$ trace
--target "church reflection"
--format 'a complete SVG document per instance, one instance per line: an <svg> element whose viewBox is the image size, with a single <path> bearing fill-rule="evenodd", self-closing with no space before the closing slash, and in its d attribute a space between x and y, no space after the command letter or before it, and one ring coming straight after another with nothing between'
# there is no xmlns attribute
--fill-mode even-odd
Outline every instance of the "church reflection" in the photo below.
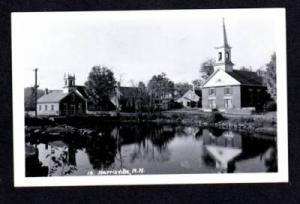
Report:
<svg viewBox="0 0 300 204"><path fill-rule="evenodd" d="M249 159L257 157L265 162L266 171L271 171L269 172L277 171L277 152L275 147L272 147L273 141L263 140L257 138L245 133L244 134L231 131L226 131L218 129L203 129L203 159L207 165L214 167L221 173L230 173L235 172L237 163L249 160Z"/></svg>
<svg viewBox="0 0 300 204"><path fill-rule="evenodd" d="M233 172L235 168L234 165L234 159L242 153L242 138L240 134L229 131L225 131L218 129L204 129L203 132L203 147L204 145L203 152L204 152L203 156L205 161L210 165L214 164L220 173L228 172Z"/></svg>

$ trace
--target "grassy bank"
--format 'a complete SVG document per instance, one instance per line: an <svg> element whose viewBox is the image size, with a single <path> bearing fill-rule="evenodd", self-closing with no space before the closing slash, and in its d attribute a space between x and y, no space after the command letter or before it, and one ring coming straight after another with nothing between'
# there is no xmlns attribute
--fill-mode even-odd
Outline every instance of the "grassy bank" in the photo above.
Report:
<svg viewBox="0 0 300 204"><path fill-rule="evenodd" d="M167 111L149 114L145 113L135 114L137 113L121 113L120 116L103 116L89 115L77 117L36 118L26 117L25 124L28 126L41 126L46 125L55 126L63 124L79 126L85 125L93 125L109 123L147 123L166 124L183 125L201 127L214 127L222 129L228 129L238 131L251 132L255 133L276 136L276 114L258 115L231 115L221 114L217 112L208 113L192 110L185 110L181 111L175 110L177 111Z"/></svg>

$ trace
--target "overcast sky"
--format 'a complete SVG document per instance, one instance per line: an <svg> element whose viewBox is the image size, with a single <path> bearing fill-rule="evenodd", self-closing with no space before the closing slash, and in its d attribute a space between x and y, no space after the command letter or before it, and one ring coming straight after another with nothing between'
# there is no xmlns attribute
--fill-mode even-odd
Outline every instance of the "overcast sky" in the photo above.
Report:
<svg viewBox="0 0 300 204"><path fill-rule="evenodd" d="M14 70L19 70L24 79L23 83L25 87L34 85L34 67L38 68L39 84L41 88L62 89L64 73L76 73L76 85L83 85L93 65L103 65L112 69L117 80L122 76L122 85L131 85L131 80L136 82L141 81L147 83L154 74L165 72L169 78L175 82L190 82L195 79L199 78L199 69L201 62L208 58L215 57L215 47L221 45L222 33L222 16L225 20L228 40L232 48L232 60L236 69L242 66L250 66L255 70L264 65L269 61L271 53L276 50L276 35L278 28L276 17L276 12L270 9L266 10L203 10L181 11L149 11L109 12L63 12L15 13L12 17L12 49Z"/></svg>

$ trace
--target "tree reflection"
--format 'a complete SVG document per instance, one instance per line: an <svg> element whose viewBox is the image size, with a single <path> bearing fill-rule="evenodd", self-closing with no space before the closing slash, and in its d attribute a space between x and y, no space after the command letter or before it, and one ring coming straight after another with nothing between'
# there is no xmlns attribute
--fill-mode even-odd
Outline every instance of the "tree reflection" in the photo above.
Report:
<svg viewBox="0 0 300 204"><path fill-rule="evenodd" d="M112 163L114 163L116 154L117 152L117 148L116 139L112 137L109 135L103 133L101 134L93 137L88 143L86 149L86 151L89 157L90 162L92 165L94 169L105 169L111 166Z"/></svg>
<svg viewBox="0 0 300 204"><path fill-rule="evenodd" d="M165 126L143 125L132 125L130 126L123 126L118 129L120 130L113 131L116 136L117 134L117 144L118 148L117 158L120 162L121 167L125 166L124 165L124 159L122 155L122 150L123 146L131 146L131 153L126 155L129 155L128 162L133 163L138 160L153 161L167 161L170 157L170 153L168 149L168 145L175 136L175 128L171 126Z"/></svg>
<svg viewBox="0 0 300 204"><path fill-rule="evenodd" d="M168 126L163 126L159 128L156 128L154 132L151 133L150 139L153 145L158 148L159 152L161 152L167 148L167 146L174 137L175 135L175 128Z"/></svg>

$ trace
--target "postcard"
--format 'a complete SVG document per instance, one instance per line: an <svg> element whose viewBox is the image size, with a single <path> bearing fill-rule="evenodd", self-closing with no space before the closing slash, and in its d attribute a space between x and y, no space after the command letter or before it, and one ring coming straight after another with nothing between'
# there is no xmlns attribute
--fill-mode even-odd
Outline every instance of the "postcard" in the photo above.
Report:
<svg viewBox="0 0 300 204"><path fill-rule="evenodd" d="M170 184L250 183L288 182L287 80L285 8L271 9L238 9L118 11L68 12L16 12L11 14L12 46L14 174L15 187L38 186L133 185Z"/></svg>

